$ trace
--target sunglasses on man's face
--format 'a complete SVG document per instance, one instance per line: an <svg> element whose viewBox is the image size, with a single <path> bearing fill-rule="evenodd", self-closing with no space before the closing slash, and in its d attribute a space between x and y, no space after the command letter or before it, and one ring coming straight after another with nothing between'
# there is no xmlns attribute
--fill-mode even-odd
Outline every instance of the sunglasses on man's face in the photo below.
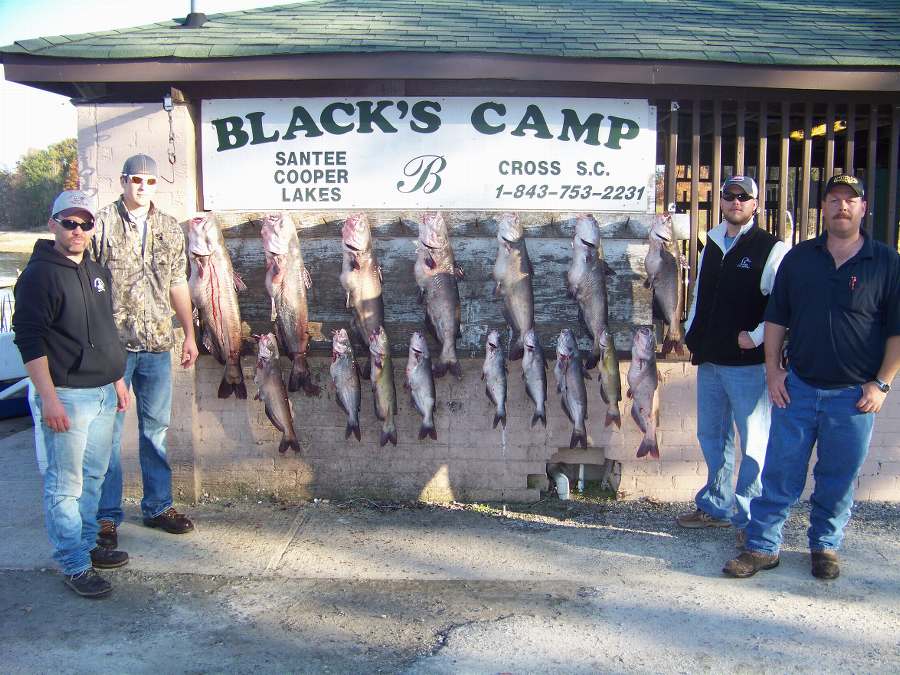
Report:
<svg viewBox="0 0 900 675"><path fill-rule="evenodd" d="M752 195L745 193L736 194L729 192L724 192L721 197L724 201L731 202L736 199L740 202L743 203L753 199Z"/></svg>
<svg viewBox="0 0 900 675"><path fill-rule="evenodd" d="M63 226L66 230L74 231L77 227L81 227L82 231L90 231L94 226L94 222L90 221L82 223L71 219L61 219L53 218L54 221Z"/></svg>
<svg viewBox="0 0 900 675"><path fill-rule="evenodd" d="M140 176L132 175L128 177L129 181L134 184L140 184L145 183L150 186L154 186L157 182L157 178L144 178Z"/></svg>

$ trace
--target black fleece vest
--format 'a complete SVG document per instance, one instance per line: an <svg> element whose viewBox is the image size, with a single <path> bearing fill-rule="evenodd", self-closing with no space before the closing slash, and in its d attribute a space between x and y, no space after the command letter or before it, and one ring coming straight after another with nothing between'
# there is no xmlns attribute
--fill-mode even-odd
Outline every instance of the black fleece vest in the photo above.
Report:
<svg viewBox="0 0 900 675"><path fill-rule="evenodd" d="M761 277L768 257L777 240L774 236L754 226L741 236L725 255L713 240L708 240L698 281L696 310L690 331L686 334L686 343L692 354L692 363L699 364L705 362L731 366L761 364L765 361L763 345L747 350L739 348L737 339L740 332L753 330L762 320L768 299L760 290Z"/></svg>

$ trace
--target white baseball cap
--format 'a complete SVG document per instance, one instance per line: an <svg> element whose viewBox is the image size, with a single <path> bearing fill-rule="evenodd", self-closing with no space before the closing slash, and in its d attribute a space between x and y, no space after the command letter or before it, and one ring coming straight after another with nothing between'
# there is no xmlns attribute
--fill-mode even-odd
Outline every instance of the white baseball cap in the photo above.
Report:
<svg viewBox="0 0 900 675"><path fill-rule="evenodd" d="M91 205L91 200L84 192L74 190L62 192L58 195L53 204L51 211L51 217L54 217L65 211L79 210L85 212L90 215L92 220L95 216L94 211Z"/></svg>

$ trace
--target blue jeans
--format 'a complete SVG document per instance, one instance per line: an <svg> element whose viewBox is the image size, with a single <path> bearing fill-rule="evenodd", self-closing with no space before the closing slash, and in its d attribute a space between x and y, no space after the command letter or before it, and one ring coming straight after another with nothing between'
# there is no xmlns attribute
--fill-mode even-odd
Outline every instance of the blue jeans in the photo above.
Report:
<svg viewBox="0 0 900 675"><path fill-rule="evenodd" d="M764 365L730 366L703 363L697 369L697 437L708 468L708 477L705 485L697 494L695 500L699 509L716 518L731 521L736 528L745 528L750 518L750 501L761 493L760 475L765 461L769 430L771 405L766 386ZM742 457L735 486L734 476L735 454L735 424L740 437Z"/></svg>
<svg viewBox="0 0 900 675"><path fill-rule="evenodd" d="M90 551L95 548L98 529L96 519L99 496L109 460L117 402L115 390L112 384L97 388L70 388L58 387L56 391L70 421L68 432L55 432L43 422L41 426L46 448L48 465L44 478L43 502L46 525L50 541L54 549L53 557L67 575L77 574L91 567ZM42 408L42 400L38 395L35 402Z"/></svg>
<svg viewBox="0 0 900 675"><path fill-rule="evenodd" d="M791 507L799 500L805 485L813 444L817 445L817 459L813 472L815 484L811 499L810 527L807 532L810 550L839 549L843 538L843 529L850 517L855 480L867 454L874 423L874 414L861 412L855 407L862 394L861 385L854 385L836 389L817 389L790 372L785 383L792 402L785 408L774 408L766 463L762 477L762 494L751 503L751 521L746 529L748 549L769 554L778 554L782 540L782 529Z"/></svg>
<svg viewBox="0 0 900 675"><path fill-rule="evenodd" d="M172 505L171 470L167 457L166 438L171 416L172 387L171 380L171 352L128 352L124 378L126 385L133 389L139 428L139 455L143 484L142 513L145 518L159 515ZM110 520L119 525L123 520L122 498L123 484L121 464L121 436L125 413L119 413L116 417L112 443L112 451L99 505L98 520Z"/></svg>

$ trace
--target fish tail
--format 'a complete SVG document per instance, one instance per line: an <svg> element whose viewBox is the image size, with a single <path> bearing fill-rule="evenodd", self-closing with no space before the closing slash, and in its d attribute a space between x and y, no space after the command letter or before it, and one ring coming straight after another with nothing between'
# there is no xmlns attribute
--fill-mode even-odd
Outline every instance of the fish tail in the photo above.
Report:
<svg viewBox="0 0 900 675"><path fill-rule="evenodd" d="M510 361L516 361L522 359L524 355L524 347L521 336L520 336L512 346L511 344L508 359Z"/></svg>
<svg viewBox="0 0 900 675"><path fill-rule="evenodd" d="M293 359L291 372L289 377L288 392L295 392L302 389L307 396L314 396L319 394L320 389L312 380L305 354L297 354Z"/></svg>
<svg viewBox="0 0 900 675"><path fill-rule="evenodd" d="M418 436L418 440L423 440L427 438L432 438L433 440L437 440L437 433L435 427L431 424L423 423L420 428Z"/></svg>
<svg viewBox="0 0 900 675"><path fill-rule="evenodd" d="M349 439L352 433L359 442L361 439L361 435L360 428L358 420L348 420L346 427L345 434L345 439Z"/></svg>
<svg viewBox="0 0 900 675"><path fill-rule="evenodd" d="M392 419L390 423L385 425L380 436L380 447L384 447L389 442L396 447L397 443L397 438L396 429Z"/></svg>
<svg viewBox="0 0 900 675"><path fill-rule="evenodd" d="M442 378L447 372L449 367L448 364L440 360L435 360L432 366L432 373L435 378Z"/></svg>
<svg viewBox="0 0 900 675"><path fill-rule="evenodd" d="M678 356L683 356L684 352L684 348L681 340L666 337L663 342L660 354L661 358L665 358L670 352L674 351Z"/></svg>
<svg viewBox="0 0 900 675"><path fill-rule="evenodd" d="M585 370L591 370L596 367L601 357L600 353L595 351L588 356L585 361Z"/></svg>
<svg viewBox="0 0 900 675"><path fill-rule="evenodd" d="M585 449L587 448L587 441L586 432L578 429L574 429L571 436L569 448L572 449L576 448L578 446Z"/></svg>
<svg viewBox="0 0 900 675"><path fill-rule="evenodd" d="M617 428L621 429L621 413L617 410L608 410L606 414L604 426L607 427L614 423Z"/></svg>
<svg viewBox="0 0 900 675"><path fill-rule="evenodd" d="M449 370L457 379L457 380L461 380L463 375L462 372L462 368L460 362L455 359L450 361L447 366Z"/></svg>
<svg viewBox="0 0 900 675"><path fill-rule="evenodd" d="M507 420L505 411L498 411L495 415L493 421L493 428L497 428L499 422L505 430Z"/></svg>
<svg viewBox="0 0 900 675"><path fill-rule="evenodd" d="M301 451L301 447L298 440L295 438L288 439L287 437L283 437L279 444L278 452L282 454L286 453L287 449L290 448L294 450L294 452L299 454Z"/></svg>
<svg viewBox="0 0 900 675"><path fill-rule="evenodd" d="M218 391L218 398L223 399L227 399L233 394L239 399L246 399L247 395L242 371L240 366L227 366L223 376Z"/></svg>
<svg viewBox="0 0 900 675"><path fill-rule="evenodd" d="M637 451L637 457L643 457L649 454L653 458L659 458L660 456L656 437L655 435L651 437L645 436L640 445Z"/></svg>
<svg viewBox="0 0 900 675"><path fill-rule="evenodd" d="M539 420L546 429L547 424L545 410L541 409L536 411L533 415L531 422L532 429Z"/></svg>

